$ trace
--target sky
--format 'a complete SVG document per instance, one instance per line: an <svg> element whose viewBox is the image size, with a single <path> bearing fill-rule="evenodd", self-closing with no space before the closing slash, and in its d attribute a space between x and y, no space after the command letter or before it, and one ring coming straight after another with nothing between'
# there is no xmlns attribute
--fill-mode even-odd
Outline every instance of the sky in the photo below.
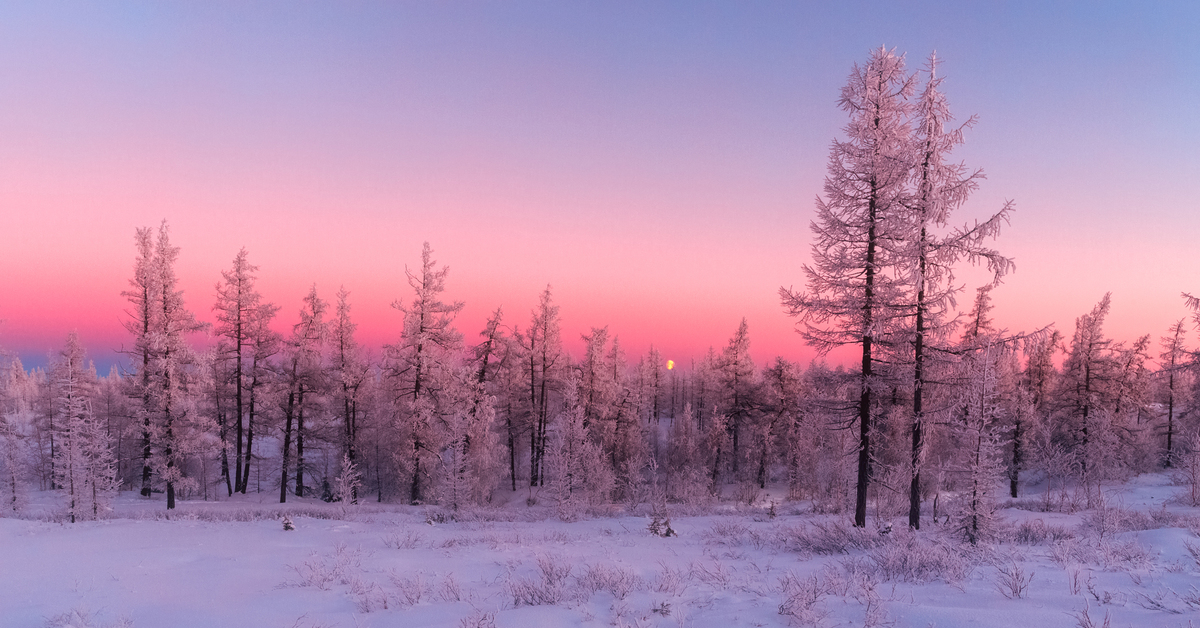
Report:
<svg viewBox="0 0 1200 628"><path fill-rule="evenodd" d="M122 292L133 272L135 229L168 222L187 304L202 320L211 320L216 282L244 246L266 299L281 306L278 327L290 328L311 285L329 302L343 285L349 292L361 341L375 349L399 338L403 317L390 304L411 298L404 271L418 267L423 241L449 270L446 297L467 303L456 324L472 343L490 312L501 306L508 325L526 327L541 292L550 285L568 350L580 351L579 334L607 325L634 360L652 345L681 365L727 343L745 316L756 361L813 358L779 303L780 286L802 287L812 241L809 229L831 146L847 120L836 101L852 67L882 45L904 55L914 70L935 50L955 117L979 116L954 156L988 175L954 222L985 218L1011 198L1017 210L995 247L1015 259L1017 270L994 292L996 324L1017 332L1054 324L1069 336L1076 319L1112 291L1107 333L1119 340L1161 335L1187 312L1179 293L1200 291L1200 194L1200 6L1193 2L845 2L513 2L398 3L124 2L1 3L0 14L0 347L38 365L75 329L102 370L130 345ZM959 276L969 296L982 277L966 269Z"/></svg>

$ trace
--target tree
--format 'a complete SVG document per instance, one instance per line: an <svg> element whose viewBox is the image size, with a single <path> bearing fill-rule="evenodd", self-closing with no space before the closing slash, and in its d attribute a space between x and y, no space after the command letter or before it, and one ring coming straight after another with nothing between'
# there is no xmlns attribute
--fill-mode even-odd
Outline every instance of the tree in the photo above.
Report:
<svg viewBox="0 0 1200 628"><path fill-rule="evenodd" d="M232 387L234 428L234 478L231 487L224 420L218 421L222 443L222 473L230 496L234 490L244 493L247 480L242 473L248 473L246 438L248 407L248 390L253 379L260 374L254 371L253 351L256 339L255 332L263 329L255 318L262 315L274 316L274 309L263 306L262 298L255 286L255 273L259 267L249 264L247 251L243 247L234 259L232 269L222 272L223 281L216 286L217 300L213 307L218 320L213 333L218 337L217 350L220 381L215 382L218 395L225 385ZM219 406L218 417L222 420L225 415Z"/></svg>
<svg viewBox="0 0 1200 628"><path fill-rule="evenodd" d="M551 289L548 285L540 299L538 308L534 311L529 330L524 337L523 347L528 376L529 406L531 415L530 426L530 487L544 485L543 468L551 416L550 409L553 394L561 388L561 371L563 364L559 325L559 306L552 304Z"/></svg>
<svg viewBox="0 0 1200 628"><path fill-rule="evenodd" d="M1181 318L1168 331L1169 335L1161 338L1159 343L1163 350L1160 356L1162 368L1161 372L1166 379L1167 411L1166 447L1164 461L1166 467L1171 467L1174 447L1176 403L1178 396L1177 381L1182 379L1182 372L1187 362L1188 353L1184 345L1184 337L1186 333L1184 322Z"/></svg>
<svg viewBox="0 0 1200 628"><path fill-rule="evenodd" d="M583 407L575 400L570 400L566 411L558 417L546 461L546 471L550 493L555 501L558 516L565 521L572 521L578 518L587 506L603 503L612 489L614 480L611 471L605 461L601 448L590 439L584 426Z"/></svg>
<svg viewBox="0 0 1200 628"><path fill-rule="evenodd" d="M454 319L464 306L462 302L442 302L448 267L437 269L430 245L427 241L423 246L421 271L417 272L406 270L408 282L414 293L413 300L407 305L400 299L391 304L405 315L401 341L388 347L388 373L393 385L399 429L408 451L402 455L410 477L409 498L411 503L420 503L426 498L423 480L439 454L439 426L434 423L440 404L448 393L444 388L451 380L454 363L461 349L462 336L453 326Z"/></svg>
<svg viewBox="0 0 1200 628"><path fill-rule="evenodd" d="M731 448L729 459L734 480L741 480L741 459L744 454L741 444L744 433L750 428L758 413L758 395L759 383L756 377L756 368L749 354L750 342L747 320L743 317L737 330L721 354L718 373L722 398L721 409L725 417ZM765 478L758 478L765 483Z"/></svg>
<svg viewBox="0 0 1200 628"><path fill-rule="evenodd" d="M53 368L53 379L58 400L56 408L60 415L56 423L59 435L55 467L55 484L64 490L69 520L72 524L89 513L92 519L98 519L102 511L107 511L117 487L115 460L103 427L92 411L91 400L96 384L95 369L86 363L86 356L76 333L72 331Z"/></svg>
<svg viewBox="0 0 1200 628"><path fill-rule="evenodd" d="M343 456L346 460L342 467L356 467L358 432L365 385L370 371L354 336L357 325L350 320L349 292L343 287L338 294L336 318L330 325L330 344L334 386L338 397L342 423ZM344 498L356 504L360 482L350 486L350 492Z"/></svg>
<svg viewBox="0 0 1200 628"><path fill-rule="evenodd" d="M293 436L295 440L296 461L295 492L296 497L304 497L304 459L305 411L312 402L311 396L319 392L323 383L322 347L328 333L324 317L328 305L318 297L315 284L304 300L304 306L300 312L300 320L293 328L292 334L287 343L282 383L285 387L284 418L280 491L280 503L286 503L287 489Z"/></svg>
<svg viewBox="0 0 1200 628"><path fill-rule="evenodd" d="M802 336L823 355L841 346L856 345L861 349L860 390L856 416L859 431L855 526L866 527L867 489L870 481L874 422L872 393L877 386L875 342L884 336L895 315L886 305L896 302L902 288L886 269L896 263L887 242L901 226L902 204L911 170L910 98L916 80L905 73L903 59L882 48L873 52L866 66L855 65L838 103L851 117L845 129L847 141L833 141L824 187L825 198L817 198L817 217L810 226L816 238L812 248L813 264L803 266L807 281L807 293L781 287L780 294L785 309L803 322Z"/></svg>
<svg viewBox="0 0 1200 628"><path fill-rule="evenodd" d="M254 436L263 405L261 397L263 391L269 389L273 381L273 376L270 365L272 359L280 350L282 343L282 336L269 327L279 308L273 304L262 303L257 306L255 314L251 319L251 355L248 385L246 397L246 445L242 468L239 474L240 484L234 489L243 494L247 492L251 463L254 458L253 451Z"/></svg>
<svg viewBox="0 0 1200 628"><path fill-rule="evenodd" d="M151 382L152 330L156 320L155 300L161 288L155 269L154 244L152 231L149 227L137 229L135 239L138 255L135 262L134 275L130 282L130 289L121 293L133 307L125 312L129 318L124 324L126 328L134 337L134 346L128 353L134 361L135 377L131 379L131 395L139 400L138 414L142 428L142 448L141 495L148 498L151 494L151 421L154 410Z"/></svg>
<svg viewBox="0 0 1200 628"><path fill-rule="evenodd" d="M208 447L205 438L209 428L204 417L195 411L191 390L195 377L195 355L186 339L187 334L201 331L205 328L185 306L182 291L178 289L174 266L180 250L171 244L166 221L160 226L151 257L146 245L149 240L149 230L138 230L139 254L133 283L136 290L126 293L136 308L130 328L134 331L137 351L142 361L142 372L138 380L143 403L144 448L143 495L149 495L149 469L154 469L166 486L167 509L175 508L176 488L185 488L194 483L183 470L184 459Z"/></svg>
<svg viewBox="0 0 1200 628"><path fill-rule="evenodd" d="M974 116L957 128L947 128L952 119L946 99L940 88L943 79L936 75L937 57L931 54L926 69L928 76L925 88L917 101L913 129L914 166L911 177L914 190L906 201L909 232L893 235L902 250L902 271L908 275L911 286L913 369L911 436L911 457L909 525L916 530L920 525L920 471L923 459L927 344L945 337L947 322L945 314L954 304L954 295L959 289L954 283L953 266L963 258L972 263L985 262L993 275L989 290L1012 268L1012 261L983 246L984 241L996 236L1012 208L1011 202L985 222L963 227L943 235L935 230L945 227L952 212L962 206L983 176L982 171L969 172L963 164L947 163L948 154L963 141L963 130L975 122ZM986 300L977 303L978 319L986 315ZM987 299L985 288L979 292L979 299Z"/></svg>

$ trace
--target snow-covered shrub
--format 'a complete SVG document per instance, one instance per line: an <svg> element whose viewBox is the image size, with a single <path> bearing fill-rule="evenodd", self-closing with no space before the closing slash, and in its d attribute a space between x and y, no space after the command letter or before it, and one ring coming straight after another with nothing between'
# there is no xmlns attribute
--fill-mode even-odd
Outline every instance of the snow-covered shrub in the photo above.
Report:
<svg viewBox="0 0 1200 628"><path fill-rule="evenodd" d="M705 541L713 544L733 546L741 545L749 530L749 526L737 519L722 519L714 522L711 528L703 534Z"/></svg>
<svg viewBox="0 0 1200 628"><path fill-rule="evenodd" d="M660 563L661 570L654 580L652 586L654 591L680 597L687 586L690 576L687 572L680 568L674 568L666 563Z"/></svg>
<svg viewBox="0 0 1200 628"><path fill-rule="evenodd" d="M1049 525L1041 519L1034 519L1021 522L1015 528L1013 532L1013 541L1019 544L1030 545L1038 545L1053 541L1058 541L1073 538L1074 534L1069 530L1061 526Z"/></svg>
<svg viewBox="0 0 1200 628"><path fill-rule="evenodd" d="M691 577L696 580L717 588L723 590L728 588L732 577L732 572L729 567L715 560L708 564L701 562L695 562L691 563L690 570Z"/></svg>
<svg viewBox="0 0 1200 628"><path fill-rule="evenodd" d="M861 528L853 527L841 522L817 522L807 527L799 527L794 530L793 545L801 552L822 555L847 554L852 549L863 550L873 548L883 543L885 539L875 532Z"/></svg>
<svg viewBox="0 0 1200 628"><path fill-rule="evenodd" d="M888 536L889 540L868 552L868 557L885 580L924 583L940 580L949 583L959 582L969 576L973 568L968 548L951 545L945 542L927 541L912 533L902 532Z"/></svg>
<svg viewBox="0 0 1200 628"><path fill-rule="evenodd" d="M378 610L388 610L388 596L377 584L351 576L348 580L349 592L356 605L357 610L361 613L369 613Z"/></svg>
<svg viewBox="0 0 1200 628"><path fill-rule="evenodd" d="M791 622L804 626L819 626L829 614L822 602L828 593L828 586L817 576L800 577L790 572L780 578L780 586L783 598L778 611L780 615L788 616Z"/></svg>
<svg viewBox="0 0 1200 628"><path fill-rule="evenodd" d="M510 578L504 586L512 598L514 607L558 604L566 598L566 582L572 570L572 566L560 557L543 556L538 557L538 565L541 578Z"/></svg>
<svg viewBox="0 0 1200 628"><path fill-rule="evenodd" d="M428 546L428 542L424 535L411 530L407 530L403 532L396 532L387 534L382 537L383 544L389 548L398 550L403 549L408 550Z"/></svg>
<svg viewBox="0 0 1200 628"><path fill-rule="evenodd" d="M472 613L460 620L459 628L496 628L495 618L495 614L491 612L484 612L476 609Z"/></svg>
<svg viewBox="0 0 1200 628"><path fill-rule="evenodd" d="M1023 567L1017 561L995 565L998 573L994 583L998 591L1008 599L1018 599L1024 597L1033 578L1034 572L1026 574Z"/></svg>
<svg viewBox="0 0 1200 628"><path fill-rule="evenodd" d="M1125 571L1148 568L1153 564L1153 555L1149 549L1134 540L1119 541L1092 537L1083 539L1069 539L1054 543L1050 549L1050 558L1063 569L1070 565L1083 564L1098 565L1109 571Z"/></svg>
<svg viewBox="0 0 1200 628"><path fill-rule="evenodd" d="M445 575L438 592L438 597L445 602L461 602L465 596L463 589L452 573Z"/></svg>
<svg viewBox="0 0 1200 628"><path fill-rule="evenodd" d="M598 591L606 591L612 594L615 599L623 601L634 589L643 587L644 583L638 575L631 571L612 565L589 565L577 579L577 583L580 589L581 597L584 601Z"/></svg>
<svg viewBox="0 0 1200 628"><path fill-rule="evenodd" d="M404 577L392 572L389 576L393 585L396 590L396 598L403 604L407 606L413 606L419 604L424 597L430 593L431 589L422 574L418 573L412 577Z"/></svg>
<svg viewBox="0 0 1200 628"><path fill-rule="evenodd" d="M342 459L339 473L334 479L332 489L332 499L341 503L342 513L346 513L346 507L353 504L357 504L357 493L362 484L362 480L357 466L350 458L347 453Z"/></svg>
<svg viewBox="0 0 1200 628"><path fill-rule="evenodd" d="M44 626L48 628L131 628L135 625L129 618L125 617L118 618L114 623L100 623L96 615L86 608L79 607L67 612L49 618Z"/></svg>
<svg viewBox="0 0 1200 628"><path fill-rule="evenodd" d="M670 537L677 536L677 534L671 526L670 517L663 517L657 514L653 516L651 523L647 527L648 531L653 535L665 538Z"/></svg>

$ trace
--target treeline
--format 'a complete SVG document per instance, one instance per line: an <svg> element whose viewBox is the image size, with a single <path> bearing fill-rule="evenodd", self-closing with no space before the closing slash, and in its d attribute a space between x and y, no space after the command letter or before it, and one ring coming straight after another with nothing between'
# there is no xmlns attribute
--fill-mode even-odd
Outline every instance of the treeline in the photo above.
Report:
<svg viewBox="0 0 1200 628"><path fill-rule="evenodd" d="M134 339L126 372L95 373L73 333L47 369L24 370L16 358L3 373L2 466L8 512L21 512L29 487L61 491L71 518L102 516L116 490L166 493L168 509L176 497L220 499L247 492L277 492L279 496L437 504L453 510L511 499L512 490L552 505L566 518L609 505L705 504L721 499L752 500L770 485L824 513L854 508L860 372L814 363L805 367L781 358L759 366L749 358L750 332L744 320L725 346L682 368L669 369L656 349L630 360L605 327L585 334L583 356L569 356L561 346L558 311L548 287L528 319L510 325L498 310L469 343L453 325L461 304L441 300L448 269L438 268L427 245L417 270L409 274L411 296L394 304L405 314L401 337L374 360L356 341L349 293L340 291L331 307L313 289L302 301L300 321L284 336L269 325L279 308L263 301L255 286L255 268L241 251L218 287L211 347L200 352L186 342L186 334L202 329L173 285L175 255L165 224L154 239L149 229L139 230L128 327ZM1148 336L1126 346L1102 333L1109 297L1079 319L1069 340L1052 331L1014 340L992 325L988 290L981 290L940 368L928 399L920 492L934 520L993 510L996 482L1006 477L1016 498L1025 479L1050 482L1043 499L1064 502L1097 497L1102 483L1171 464L1180 453L1180 434L1193 435L1195 360L1184 344L1185 326L1181 320L1162 341L1161 368L1153 369ZM913 390L887 378L877 381L870 503L884 516L905 512L911 467L909 431Z"/></svg>

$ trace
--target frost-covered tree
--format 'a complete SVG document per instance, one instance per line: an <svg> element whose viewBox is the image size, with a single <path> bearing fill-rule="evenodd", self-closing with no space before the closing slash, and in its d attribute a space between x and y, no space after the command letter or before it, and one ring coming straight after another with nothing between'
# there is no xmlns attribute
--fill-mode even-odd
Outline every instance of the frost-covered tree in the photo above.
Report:
<svg viewBox="0 0 1200 628"><path fill-rule="evenodd" d="M59 435L55 458L55 484L63 490L68 519L73 523L87 516L96 519L110 508L111 499L117 488L115 461L106 433L92 410L91 403L97 379L76 334L71 332L52 369L55 394L58 401L55 407L59 415L56 424Z"/></svg>
<svg viewBox="0 0 1200 628"><path fill-rule="evenodd" d="M872 438L874 431L873 394L879 383L875 368L880 359L875 343L884 339L897 313L888 306L898 302L903 290L894 273L887 272L896 262L887 243L903 226L903 202L911 172L911 98L916 80L905 72L903 58L883 48L873 51L866 65L855 65L838 103L851 117L845 129L847 139L832 142L823 198L817 199L817 216L811 226L815 239L812 249L813 264L804 266L807 285L805 293L782 287L779 294L788 313L802 319L801 335L823 355L836 348L851 345L858 346L861 360L859 397L856 415L859 436L855 526L866 526L867 492L871 476Z"/></svg>
<svg viewBox="0 0 1200 628"><path fill-rule="evenodd" d="M304 300L304 306L300 311L300 321L293 326L292 335L287 339L280 383L283 388L283 427L281 457L280 503L286 502L292 458L293 440L295 441L295 485L294 494L298 497L305 496L304 474L305 470L304 450L305 424L305 414L314 404L314 397L320 393L325 383L323 357L323 347L327 337L327 324L324 317L328 306L318 295L314 284Z"/></svg>
<svg viewBox="0 0 1200 628"><path fill-rule="evenodd" d="M956 427L958 434L959 471L965 478L965 488L960 494L952 522L955 530L972 544L996 537L999 519L995 488L1004 471L1001 455L1003 409L1000 383L1004 377L1004 369L1012 364L1010 357L1011 343L989 343L979 353L977 359L966 362L965 392L962 404L964 415Z"/></svg>
<svg viewBox="0 0 1200 628"><path fill-rule="evenodd" d="M998 235L1000 227L1008 221L1011 203L987 220L945 232L951 213L964 204L982 176L982 171L968 171L964 164L949 162L949 154L963 139L963 130L974 123L973 117L957 128L950 127L952 117L938 77L936 55L931 55L926 68L927 82L915 105L912 144L914 166L911 171L913 191L905 199L907 232L894 233L890 245L900 250L901 272L908 277L912 322L910 331L913 363L909 506L909 526L919 530L921 505L921 467L923 463L925 408L925 388L930 379L927 369L928 350L945 341L950 323L947 313L955 305L954 298L959 288L954 281L954 265L961 260L986 264L993 275L992 287L1010 270L1013 262L983 244ZM979 297L985 300L988 291L980 290Z"/></svg>
<svg viewBox="0 0 1200 628"><path fill-rule="evenodd" d="M175 272L179 249L171 244L168 225L164 220L153 243L150 229L139 229L137 240L139 253L131 290L124 293L133 306L127 327L135 336L134 359L138 371L133 389L142 402L139 412L143 429L143 495L150 495L151 469L165 485L168 510L175 507L177 488L189 488L195 481L185 473L184 464L188 458L203 451L210 445L208 419L196 410L194 391L197 376L196 355L187 341L187 335L205 328L186 307Z"/></svg>
<svg viewBox="0 0 1200 628"><path fill-rule="evenodd" d="M778 356L774 364L763 370L761 396L763 409L756 427L752 450L758 458L756 480L759 487L765 490L769 476L769 465L781 454L787 457L792 446L799 443L792 438L792 428L802 421L801 401L802 375L799 366Z"/></svg>
<svg viewBox="0 0 1200 628"><path fill-rule="evenodd" d="M217 410L218 426L221 431L222 451L222 474L230 494L234 491L245 493L248 452L246 444L248 416L253 413L249 401L249 390L254 379L262 376L261 370L257 372L253 353L257 334L264 326L256 319L260 316L273 317L275 308L265 305L255 285L258 267L249 263L247 250L243 248L236 255L230 270L222 272L222 281L216 285L217 300L213 308L217 321L214 332L218 339L216 371L220 378L214 387L217 394L227 390L232 410L234 453L234 477L231 485L228 458L226 414L219 403ZM263 369L267 365L261 363L257 369Z"/></svg>
<svg viewBox="0 0 1200 628"><path fill-rule="evenodd" d="M1184 340L1186 334L1185 321L1181 319L1171 326L1167 336L1160 338L1160 345L1163 351L1160 355L1160 378L1164 380L1167 411L1167 416L1164 464L1170 468L1174 451L1174 439L1176 431L1176 408L1186 387L1180 385L1186 377L1189 353L1185 347Z"/></svg>
<svg viewBox="0 0 1200 628"><path fill-rule="evenodd" d="M749 354L750 342L747 320L743 318L721 355L718 367L718 376L721 389L721 410L726 420L726 428L729 432L729 462L733 480L742 481L742 458L746 457L742 443L745 434L752 430L759 414L759 382L756 368Z"/></svg>
<svg viewBox="0 0 1200 628"><path fill-rule="evenodd" d="M427 241L423 246L421 270L417 272L406 270L409 284L413 291L413 299L407 303L399 299L392 305L404 314L403 331L399 342L387 347L387 367L396 409L396 431L400 435L402 451L397 452L400 464L409 477L409 499L411 503L422 503L426 498L426 479L432 473L440 455L444 432L440 417L450 403L454 373L462 348L462 336L453 325L454 319L464 306L463 302L446 302L442 300L449 267L437 268Z"/></svg>
<svg viewBox="0 0 1200 628"><path fill-rule="evenodd" d="M121 293L130 302L131 308L125 312L129 318L124 323L126 328L134 337L133 348L127 352L133 364L134 377L130 378L130 395L138 400L137 416L141 425L142 467L141 471L140 492L145 497L150 497L152 490L152 466L151 422L155 411L151 379L152 375L151 362L153 355L152 331L157 317L156 299L161 288L155 266L153 231L147 227L137 229L135 239L137 254L134 269L134 275L130 281L130 289Z"/></svg>
<svg viewBox="0 0 1200 628"><path fill-rule="evenodd" d="M554 427L545 462L548 490L555 503L558 516L565 521L572 521L578 518L586 508L606 502L613 487L614 479L600 447L589 438L584 423L583 407L575 400L569 400L567 410L559 416Z"/></svg>
<svg viewBox="0 0 1200 628"><path fill-rule="evenodd" d="M343 457L347 459L350 465L355 465L358 457L358 434L370 369L355 338L356 324L352 321L350 315L349 292L343 287L338 293L336 317L329 325L330 364L334 391L342 425L342 443ZM357 489L360 485L354 485L348 499L353 503L357 503Z"/></svg>
<svg viewBox="0 0 1200 628"><path fill-rule="evenodd" d="M282 336L269 327L278 310L278 306L268 303L260 303L251 319L251 346L249 368L249 377L246 382L247 388L244 396L246 420L246 442L242 470L237 474L241 483L235 487L235 491L245 494L248 489L251 465L255 458L253 451L255 431L264 431L259 425L265 409L269 404L264 396L269 396L277 375L272 369L271 361L280 351L283 344Z"/></svg>
<svg viewBox="0 0 1200 628"><path fill-rule="evenodd" d="M10 516L18 515L28 503L28 481L33 457L30 450L32 439L33 408L30 402L33 396L30 379L19 359L14 356L0 372L0 480L3 484L0 493L3 497L0 513Z"/></svg>
<svg viewBox="0 0 1200 628"><path fill-rule="evenodd" d="M530 487L544 485L543 469L551 419L551 409L562 389L562 374L566 364L566 358L562 351L559 318L559 306L553 304L549 285L540 296L538 308L534 310L528 331L521 337L526 371L526 382L528 393L530 448Z"/></svg>

